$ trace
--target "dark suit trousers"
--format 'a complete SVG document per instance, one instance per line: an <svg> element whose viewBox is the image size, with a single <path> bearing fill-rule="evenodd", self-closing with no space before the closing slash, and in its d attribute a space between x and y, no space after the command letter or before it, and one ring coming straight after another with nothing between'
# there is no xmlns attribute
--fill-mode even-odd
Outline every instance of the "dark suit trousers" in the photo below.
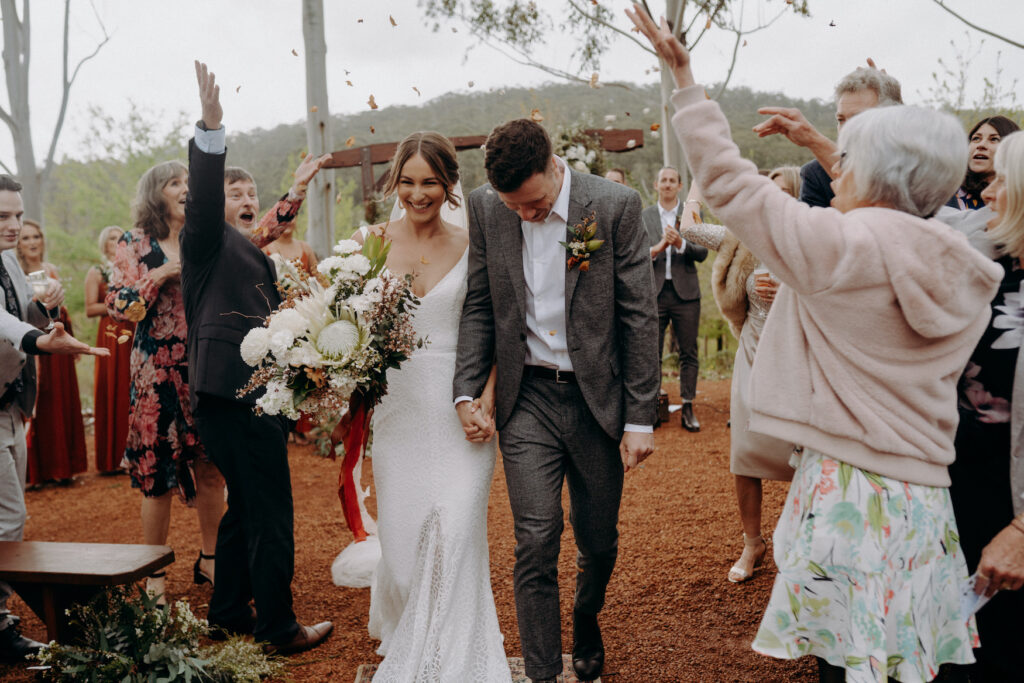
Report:
<svg viewBox="0 0 1024 683"><path fill-rule="evenodd" d="M570 497L570 516L578 551L574 609L595 616L604 606L605 591L617 557L617 525L624 473L617 442L605 433L587 407L578 386L524 376L514 411L499 436L517 543L515 551L514 588L518 623L526 672L531 679L555 678L562 670L561 625L557 567L563 523L561 496L563 481L567 479Z"/></svg>
<svg viewBox="0 0 1024 683"><path fill-rule="evenodd" d="M291 582L294 568L293 508L287 450L287 428L284 418L254 414L252 406L200 393L194 420L207 452L224 477L228 491L228 506L219 526L216 550L217 579L210 604L209 621L223 625L244 624L250 617L249 600L254 599L257 615L254 637L258 641L282 644L292 639L299 629L292 608Z"/></svg>
<svg viewBox="0 0 1024 683"><path fill-rule="evenodd" d="M694 400L699 370L698 347L698 336L700 320L700 299L684 300L679 297L672 285L671 280L666 280L658 296L659 342L659 357L663 353L665 332L670 321L679 347L680 383L680 393L683 400Z"/></svg>

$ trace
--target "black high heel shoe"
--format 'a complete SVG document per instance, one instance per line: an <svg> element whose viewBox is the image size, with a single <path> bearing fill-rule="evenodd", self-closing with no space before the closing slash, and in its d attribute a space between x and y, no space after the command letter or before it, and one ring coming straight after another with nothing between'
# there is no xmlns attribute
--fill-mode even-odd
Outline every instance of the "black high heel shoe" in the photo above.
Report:
<svg viewBox="0 0 1024 683"><path fill-rule="evenodd" d="M199 585L206 583L213 585L213 580L205 573L201 569L201 561L205 559L210 560L215 559L215 555L206 555L200 549L199 556L194 565L194 584Z"/></svg>

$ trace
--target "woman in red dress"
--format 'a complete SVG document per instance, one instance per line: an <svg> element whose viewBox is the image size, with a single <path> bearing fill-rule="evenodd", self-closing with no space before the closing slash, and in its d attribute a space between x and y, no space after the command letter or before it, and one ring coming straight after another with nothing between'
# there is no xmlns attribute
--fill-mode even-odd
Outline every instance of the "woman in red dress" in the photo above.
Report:
<svg viewBox="0 0 1024 683"><path fill-rule="evenodd" d="M28 485L38 485L50 481L66 484L71 483L73 475L88 469L84 429L75 364L77 357L68 355L41 355L37 357L38 392L35 412L27 434L28 455L26 480ZM41 227L35 221L25 220L17 248L18 259L25 273L45 271L48 277L57 279L59 273L53 265L45 262L45 243ZM59 318L68 332L73 332L66 308L61 307Z"/></svg>
<svg viewBox="0 0 1024 683"><path fill-rule="evenodd" d="M96 346L110 349L110 357L96 357L94 378L95 452L96 469L102 474L117 474L125 471L121 466L127 439L130 392L130 360L134 323L115 321L108 315L105 300L118 240L124 232L119 226L106 226L101 232L98 241L104 265L91 267L85 278L85 312L88 317L99 317Z"/></svg>

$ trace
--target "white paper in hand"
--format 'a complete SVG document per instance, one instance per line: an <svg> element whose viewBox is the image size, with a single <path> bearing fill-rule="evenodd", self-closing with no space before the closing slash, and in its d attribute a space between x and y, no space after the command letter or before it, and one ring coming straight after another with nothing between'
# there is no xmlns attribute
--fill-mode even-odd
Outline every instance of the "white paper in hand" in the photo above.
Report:
<svg viewBox="0 0 1024 683"><path fill-rule="evenodd" d="M990 600L988 596L976 594L974 588L977 577L976 573L963 582L960 589L961 595L961 607L963 619L966 621Z"/></svg>

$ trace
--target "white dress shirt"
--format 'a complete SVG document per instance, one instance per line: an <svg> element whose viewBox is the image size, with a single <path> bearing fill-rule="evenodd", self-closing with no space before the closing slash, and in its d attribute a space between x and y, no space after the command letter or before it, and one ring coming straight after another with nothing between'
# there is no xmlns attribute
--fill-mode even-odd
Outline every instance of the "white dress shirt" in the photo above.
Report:
<svg viewBox="0 0 1024 683"><path fill-rule="evenodd" d="M565 299L566 251L558 242L567 240L567 224L571 179L571 175L564 161L556 156L563 173L561 189L547 217L541 222L521 221L523 270L526 287L525 298L527 337L526 364L547 367L564 371L573 371L567 345Z"/></svg>
<svg viewBox="0 0 1024 683"><path fill-rule="evenodd" d="M666 210L659 202L658 205L663 231L665 227L674 227L677 220L677 212L680 209L678 199L674 207ZM673 250L680 251L685 250L685 239L682 246L678 249L671 245L667 246L665 250L666 259L665 262L665 280L672 280L671 267Z"/></svg>

